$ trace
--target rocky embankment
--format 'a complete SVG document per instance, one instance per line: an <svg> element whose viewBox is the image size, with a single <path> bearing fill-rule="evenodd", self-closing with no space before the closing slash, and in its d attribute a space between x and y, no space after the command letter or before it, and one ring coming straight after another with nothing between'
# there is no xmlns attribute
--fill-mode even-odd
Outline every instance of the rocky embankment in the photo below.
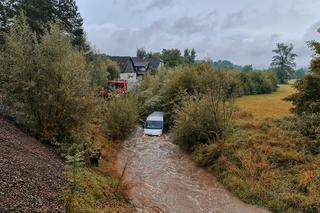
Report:
<svg viewBox="0 0 320 213"><path fill-rule="evenodd" d="M63 212L61 200L61 189L66 183L66 179L63 175L64 166L61 159L52 149L26 134L20 130L11 122L3 118L0 118L0 212Z"/></svg>

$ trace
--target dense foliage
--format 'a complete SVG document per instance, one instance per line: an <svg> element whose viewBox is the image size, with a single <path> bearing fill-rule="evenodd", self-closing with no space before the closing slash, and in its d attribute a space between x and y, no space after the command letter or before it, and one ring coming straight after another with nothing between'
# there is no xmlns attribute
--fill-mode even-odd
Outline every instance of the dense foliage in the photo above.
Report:
<svg viewBox="0 0 320 213"><path fill-rule="evenodd" d="M208 95L203 95L205 96L191 98L185 102L183 107L177 110L177 112L172 131L172 141L177 144L186 151L190 152L197 148L198 144L208 144L213 143L218 140L225 137L231 125L231 119L234 109L231 101L227 99L223 92L217 88L218 89L209 91Z"/></svg>
<svg viewBox="0 0 320 213"><path fill-rule="evenodd" d="M91 54L90 57L87 57L87 68L89 71L91 79L91 84L93 87L97 87L101 88L102 87L106 87L108 80L112 80L119 79L120 73L120 69L117 63L107 59L107 60L97 54Z"/></svg>
<svg viewBox="0 0 320 213"><path fill-rule="evenodd" d="M8 113L17 119L17 122L29 127L32 132L37 134L40 139L50 141L65 137L71 132L84 124L88 115L88 103L81 98L92 94L89 85L89 74L86 70L85 59L81 53L74 49L68 39L64 36L56 25L52 25L50 32L46 32L39 43L26 23L25 19L21 18L6 37L6 44L0 58L1 62L1 87L2 93L5 97L4 106Z"/></svg>
<svg viewBox="0 0 320 213"><path fill-rule="evenodd" d="M126 138L136 127L138 120L138 115L137 102L136 97L131 94L126 95L128 96L115 97L100 106L101 107L100 111L101 115L101 122L103 131L113 139L118 140L122 140Z"/></svg>
<svg viewBox="0 0 320 213"><path fill-rule="evenodd" d="M38 37L41 37L49 27L51 22L56 22L60 24L61 28L68 36L72 40L72 44L85 51L89 49L89 46L87 45L85 36L83 28L83 21L79 13L75 0L6 0L2 0L0 3L0 46L3 45L4 41L1 33L8 32L14 21L14 17L18 16L22 13L27 17L27 21L32 31L36 33Z"/></svg>
<svg viewBox="0 0 320 213"><path fill-rule="evenodd" d="M140 108L140 113L143 119L150 113L154 111L163 111L165 114L166 127L170 128L173 124L176 110L183 106L184 100L190 96L194 96L208 93L208 91L216 91L218 87L219 90L225 97L230 98L238 97L244 95L270 93L277 89L277 82L274 76L271 72L252 72L248 73L229 70L217 70L206 64L199 64L192 66L186 66L160 70L156 75L151 75L147 76L140 86L139 98Z"/></svg>
<svg viewBox="0 0 320 213"><path fill-rule="evenodd" d="M298 123L302 132L307 136L320 139L320 85L320 42L313 41L309 42L309 46L315 51L314 57L311 62L310 69L310 73L300 80L296 81L295 87L298 92L285 99L292 102L294 106L292 110L297 117Z"/></svg>

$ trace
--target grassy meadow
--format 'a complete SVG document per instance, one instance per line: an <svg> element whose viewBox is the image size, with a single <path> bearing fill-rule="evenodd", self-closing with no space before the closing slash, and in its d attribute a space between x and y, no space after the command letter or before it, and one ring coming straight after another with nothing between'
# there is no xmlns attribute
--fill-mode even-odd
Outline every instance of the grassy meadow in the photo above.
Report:
<svg viewBox="0 0 320 213"><path fill-rule="evenodd" d="M290 115L290 111L289 111L292 106L291 102L287 102L282 99L294 93L294 89L290 83L286 85L280 85L277 91L271 94L254 95L248 96L244 96L236 99L235 104L239 106L240 110L251 113L255 118L265 118L269 117L280 118Z"/></svg>
<svg viewBox="0 0 320 213"><path fill-rule="evenodd" d="M320 212L320 172L319 174L320 160L319 155L314 154L316 149L317 142L309 139L301 134L294 125L290 117L284 118L290 114L291 103L281 100L294 92L294 88L290 85L280 85L278 91L271 94L256 95L241 97L235 100L240 109L234 116L234 125L227 138L216 143L212 144L199 146L197 150L192 153L191 158L201 166L208 168L226 187L240 198L246 202L264 207L266 207L273 212Z"/></svg>

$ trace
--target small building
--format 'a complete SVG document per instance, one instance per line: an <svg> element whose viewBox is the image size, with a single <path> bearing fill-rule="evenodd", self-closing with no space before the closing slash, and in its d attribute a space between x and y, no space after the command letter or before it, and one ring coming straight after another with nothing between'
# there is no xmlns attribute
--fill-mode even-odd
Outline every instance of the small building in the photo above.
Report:
<svg viewBox="0 0 320 213"><path fill-rule="evenodd" d="M160 58L156 57L147 58L143 59L137 57L123 56L108 56L107 58L115 62L119 65L120 69L120 78L124 80L130 81L131 80L142 80L147 73L149 72L156 71L165 65L164 64L163 62Z"/></svg>
<svg viewBox="0 0 320 213"><path fill-rule="evenodd" d="M136 69L133 62L132 58L129 56L108 56L107 58L117 63L120 69L120 79L130 81L135 81L137 80L137 76Z"/></svg>

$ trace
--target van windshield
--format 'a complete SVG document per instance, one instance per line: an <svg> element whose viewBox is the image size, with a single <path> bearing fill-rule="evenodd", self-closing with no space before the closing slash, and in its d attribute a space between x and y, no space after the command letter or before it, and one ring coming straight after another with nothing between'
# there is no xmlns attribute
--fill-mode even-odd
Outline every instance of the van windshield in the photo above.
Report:
<svg viewBox="0 0 320 213"><path fill-rule="evenodd" d="M147 121L145 125L145 128L148 129L162 129L163 127L163 122L161 121Z"/></svg>

